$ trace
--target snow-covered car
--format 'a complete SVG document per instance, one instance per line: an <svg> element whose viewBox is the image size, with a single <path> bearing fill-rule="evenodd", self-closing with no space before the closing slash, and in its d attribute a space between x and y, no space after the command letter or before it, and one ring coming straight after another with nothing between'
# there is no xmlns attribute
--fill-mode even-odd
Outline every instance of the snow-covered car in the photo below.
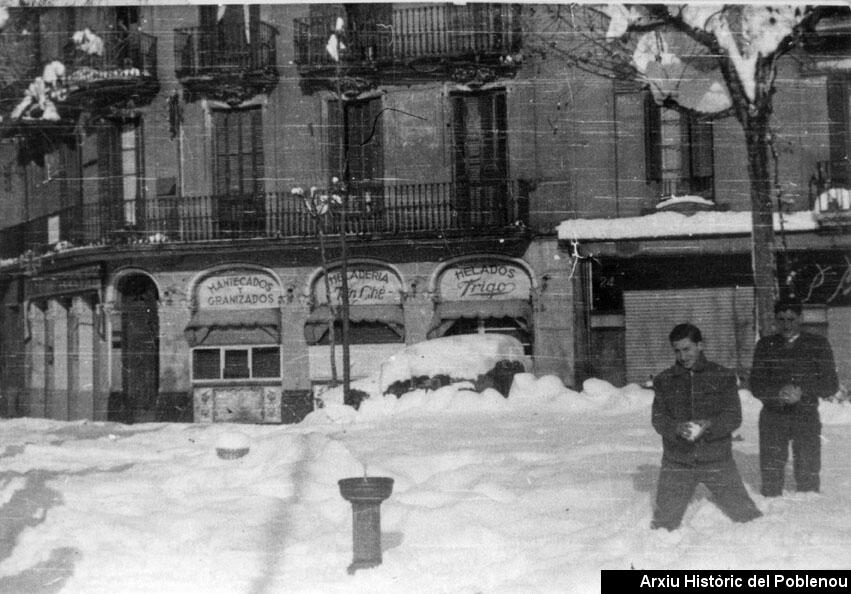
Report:
<svg viewBox="0 0 851 594"><path fill-rule="evenodd" d="M436 389L455 382L470 382L475 390L481 391L487 388L494 388L507 398L514 374L531 370L531 357L525 354L522 343L514 337L500 334L476 334L442 337L424 341L405 347L386 359L371 376L351 383L356 402L374 395L393 394L400 396L407 392L419 389ZM318 395L319 407L326 403L343 403L340 388L331 388Z"/></svg>
<svg viewBox="0 0 851 594"><path fill-rule="evenodd" d="M530 369L529 357L524 354L522 345L515 337L499 334L476 334L443 337L425 341L409 346L384 361L379 370L378 386L380 393L393 393L398 395L417 388L437 388L457 381L471 381L479 391L487 387L493 387L507 397L511 379L515 373Z"/></svg>

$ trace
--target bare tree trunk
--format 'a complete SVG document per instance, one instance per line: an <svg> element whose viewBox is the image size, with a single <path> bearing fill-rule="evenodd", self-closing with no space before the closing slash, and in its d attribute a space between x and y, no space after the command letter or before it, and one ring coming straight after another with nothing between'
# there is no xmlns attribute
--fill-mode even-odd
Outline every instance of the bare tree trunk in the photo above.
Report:
<svg viewBox="0 0 851 594"><path fill-rule="evenodd" d="M759 334L764 336L772 331L774 318L773 307L777 294L777 268L774 238L773 209L771 192L769 118L768 114L758 113L747 118L744 128L746 140L752 209L752 260L757 327Z"/></svg>
<svg viewBox="0 0 851 594"><path fill-rule="evenodd" d="M330 361L333 387L338 385L338 377L336 365L335 348L336 343L335 336L335 330L336 312L332 297L324 236L324 223L321 217L316 217L316 221L320 246L320 252L323 271L323 275L329 314L328 326L330 355Z"/></svg>

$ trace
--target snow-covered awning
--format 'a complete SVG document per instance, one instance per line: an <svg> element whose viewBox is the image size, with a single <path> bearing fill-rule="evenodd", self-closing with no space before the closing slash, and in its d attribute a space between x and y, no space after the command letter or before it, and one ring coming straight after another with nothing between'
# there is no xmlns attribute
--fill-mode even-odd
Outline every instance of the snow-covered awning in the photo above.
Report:
<svg viewBox="0 0 851 594"><path fill-rule="evenodd" d="M750 235L752 228L751 211L735 212L704 211L689 215L672 212L662 212L643 216L606 219L572 219L561 222L556 229L559 240L609 240L655 238L725 236L732 235ZM787 232L812 231L818 229L818 222L811 211L800 211L783 215L782 229ZM774 227L777 232L781 230L780 214L774 213Z"/></svg>

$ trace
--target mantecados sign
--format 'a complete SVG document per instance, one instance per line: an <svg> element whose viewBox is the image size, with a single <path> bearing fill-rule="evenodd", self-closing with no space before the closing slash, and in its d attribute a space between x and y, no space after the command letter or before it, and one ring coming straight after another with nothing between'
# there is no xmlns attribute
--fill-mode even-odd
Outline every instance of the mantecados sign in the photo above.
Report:
<svg viewBox="0 0 851 594"><path fill-rule="evenodd" d="M202 309L232 309L237 310L274 308L279 307L283 294L279 282L270 274L262 271L252 270L235 270L215 274L208 277L200 283L197 290L198 306Z"/></svg>
<svg viewBox="0 0 851 594"><path fill-rule="evenodd" d="M466 262L447 267L440 275L438 289L442 300L452 301L519 299L528 299L531 292L531 279L526 271L520 266L512 262L495 260L479 262Z"/></svg>
<svg viewBox="0 0 851 594"><path fill-rule="evenodd" d="M356 263L348 265L347 276L348 292L350 305L364 305L375 304L398 305L401 301L402 282L398 275L390 269L377 265ZM330 271L328 278L334 303L340 303L342 290L342 275L340 269ZM315 282L313 290L317 305L328 303L324 278L321 274Z"/></svg>

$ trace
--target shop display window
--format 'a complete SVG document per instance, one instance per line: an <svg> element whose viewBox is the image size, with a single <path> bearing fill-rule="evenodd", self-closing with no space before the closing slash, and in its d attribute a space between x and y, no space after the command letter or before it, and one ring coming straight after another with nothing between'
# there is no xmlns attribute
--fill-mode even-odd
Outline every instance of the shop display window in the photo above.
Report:
<svg viewBox="0 0 851 594"><path fill-rule="evenodd" d="M192 352L192 380L197 381L207 380L258 379L279 379L281 375L280 348L276 346L224 346L216 347L195 348Z"/></svg>

